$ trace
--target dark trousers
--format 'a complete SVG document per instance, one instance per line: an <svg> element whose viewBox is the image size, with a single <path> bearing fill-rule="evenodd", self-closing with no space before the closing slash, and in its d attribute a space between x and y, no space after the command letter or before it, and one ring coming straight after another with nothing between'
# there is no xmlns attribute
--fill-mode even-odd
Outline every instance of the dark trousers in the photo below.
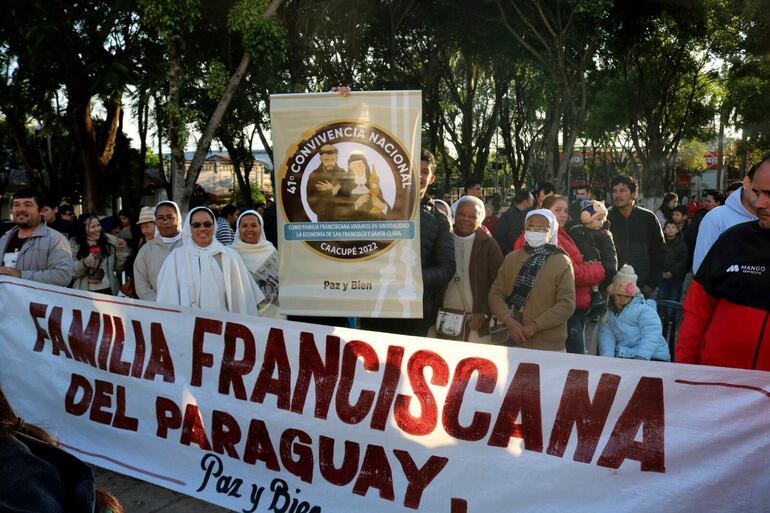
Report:
<svg viewBox="0 0 770 513"><path fill-rule="evenodd" d="M335 327L350 327L347 317L329 317L296 315L287 315L288 320L328 326Z"/></svg>
<svg viewBox="0 0 770 513"><path fill-rule="evenodd" d="M679 302L681 302L682 291L683 287L683 280L675 281L666 279L662 279L660 283L657 298L659 300L669 300Z"/></svg>
<svg viewBox="0 0 770 513"><path fill-rule="evenodd" d="M574 354L585 354L584 329L587 309L577 309L570 318L567 323L568 331L566 342L566 352Z"/></svg>
<svg viewBox="0 0 770 513"><path fill-rule="evenodd" d="M388 333L425 337L433 322L432 320L418 319L371 318L359 318L360 329Z"/></svg>

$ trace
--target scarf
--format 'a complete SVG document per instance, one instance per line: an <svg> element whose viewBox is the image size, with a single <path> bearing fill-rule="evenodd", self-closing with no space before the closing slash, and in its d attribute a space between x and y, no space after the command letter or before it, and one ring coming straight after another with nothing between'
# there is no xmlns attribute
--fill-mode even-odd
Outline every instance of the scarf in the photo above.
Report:
<svg viewBox="0 0 770 513"><path fill-rule="evenodd" d="M545 217L549 222L550 227L549 229L550 235L546 244L540 247L534 248L525 243L523 249L531 255L524 263L515 280L512 292L507 301L509 306L521 310L529 296L538 276L548 257L549 256L558 252L564 252L557 246L558 238L557 240L558 225L555 216L550 210L544 209L537 209L527 213L525 220L525 228L526 222L532 215L539 215Z"/></svg>
<svg viewBox="0 0 770 513"><path fill-rule="evenodd" d="M508 299L509 306L514 307L518 310L522 309L528 298L539 274L546 261L548 256L563 251L553 244L545 244L534 249L525 243L524 248L531 255L524 263L515 281L511 296Z"/></svg>
<svg viewBox="0 0 770 513"><path fill-rule="evenodd" d="M265 234L262 216L254 210L247 210L240 215L236 223L235 239L230 247L239 253L250 273L256 275L261 268L273 257L277 254L277 251L271 242L267 241ZM242 218L247 215L253 215L257 217L261 228L259 240L256 244L250 244L242 241L240 234L240 225Z"/></svg>
<svg viewBox="0 0 770 513"><path fill-rule="evenodd" d="M164 243L168 245L170 245L180 240L181 240L182 236L181 232L176 234L174 237L164 237L159 235L156 227L156 237Z"/></svg>

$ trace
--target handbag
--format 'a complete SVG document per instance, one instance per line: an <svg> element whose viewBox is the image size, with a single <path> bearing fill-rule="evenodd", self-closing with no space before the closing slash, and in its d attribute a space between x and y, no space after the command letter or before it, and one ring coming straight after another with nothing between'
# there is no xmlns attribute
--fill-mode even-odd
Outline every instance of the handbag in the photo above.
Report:
<svg viewBox="0 0 770 513"><path fill-rule="evenodd" d="M442 339L457 340L466 340L468 336L469 331L467 314L462 310L439 308L436 321L436 330L438 338Z"/></svg>
<svg viewBox="0 0 770 513"><path fill-rule="evenodd" d="M465 302L465 298L459 285L460 277L455 275L453 281L458 288L463 302L464 310L451 309L439 307L435 324L437 336L440 339L467 341L470 329L469 324L469 315L467 312L467 306Z"/></svg>
<svg viewBox="0 0 770 513"><path fill-rule="evenodd" d="M489 328L490 339L492 344L497 345L513 346L518 344L510 335L509 329L505 323L496 320L494 325ZM523 314L514 307L511 307L510 315L521 324L523 325Z"/></svg>
<svg viewBox="0 0 770 513"><path fill-rule="evenodd" d="M117 295L120 297L134 298L135 299L139 297L136 294L134 285L133 278L127 278L122 285L119 290Z"/></svg>

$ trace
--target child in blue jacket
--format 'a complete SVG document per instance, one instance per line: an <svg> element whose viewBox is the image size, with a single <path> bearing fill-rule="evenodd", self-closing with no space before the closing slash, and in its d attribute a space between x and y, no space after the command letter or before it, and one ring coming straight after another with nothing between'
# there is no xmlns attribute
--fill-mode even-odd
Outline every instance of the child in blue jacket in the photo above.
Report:
<svg viewBox="0 0 770 513"><path fill-rule="evenodd" d="M609 300L608 311L600 323L598 335L600 356L665 361L671 361L668 345L662 335L662 324L657 312L655 302L644 298L636 284L637 280L633 267L625 264L614 277L608 289Z"/></svg>

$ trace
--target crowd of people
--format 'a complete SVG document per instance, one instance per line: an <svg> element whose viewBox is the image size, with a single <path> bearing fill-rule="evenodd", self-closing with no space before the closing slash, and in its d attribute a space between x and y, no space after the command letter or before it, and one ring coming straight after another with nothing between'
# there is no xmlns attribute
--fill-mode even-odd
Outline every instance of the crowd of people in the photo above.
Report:
<svg viewBox="0 0 770 513"><path fill-rule="evenodd" d="M70 205L51 206L33 190L23 189L13 195L12 213L15 225L0 240L3 257L2 274L108 295L122 295L144 300L217 311L279 317L278 301L277 254L275 246L265 238L263 217L255 209L241 213L236 205L226 205L219 217L207 207L192 208L183 223L179 206L172 201L161 201L156 206L143 206L137 219L123 209L115 216L100 217L92 213L83 213L74 221Z"/></svg>
<svg viewBox="0 0 770 513"><path fill-rule="evenodd" d="M420 207L419 214L424 315L419 319L358 319L358 327L377 331L586 354L586 322L597 323L598 354L602 356L708 364L770 370L770 330L765 330L770 312L766 297L770 219L770 156L753 166L742 181L725 192L708 191L699 209L697 199L680 204L678 195L668 192L655 213L637 204L638 184L634 178L620 174L611 180L611 208L600 191L578 186L573 199L560 195L552 184L516 192L508 209L499 213L483 201L479 182L468 182L463 196L453 202L448 192L435 199L428 193L435 179L435 158L425 149L421 154ZM104 294L122 294L147 301L258 316L280 317L277 240L274 214L225 205L218 213L204 206L192 208L183 221L179 206L170 200L142 208L137 220L124 210L106 219L86 212L75 220L71 207L41 199L32 189L15 193L12 210L15 226L0 238L4 274ZM663 335L663 323L672 315L681 326L675 352ZM319 324L345 325L338 318L301 318ZM658 308L655 302L684 303L682 309Z"/></svg>
<svg viewBox="0 0 770 513"><path fill-rule="evenodd" d="M667 194L656 213L637 205L638 182L623 174L611 180L612 207L608 208L600 192L578 187L573 202L558 193L551 184L514 194L510 207L499 215L482 201L478 181L467 184L466 194L453 202L448 194L434 200L428 192L435 179L435 158L425 149L421 155L419 230L423 284L423 316L419 319L358 319L362 329L585 355L585 322L596 322L598 356L668 362L672 361L770 371L770 304L767 300L770 284L770 155L752 167L743 181L722 194L710 190L701 208L680 204L677 194ZM189 210L183 222L179 206L170 200L143 207L135 220L126 210L111 218L85 213L75 219L73 207L41 199L35 191L24 188L13 195L12 212L15 225L0 238L0 274L107 295L122 294L147 301L256 316L280 317L278 267L274 206L263 213L227 205L218 214L203 205ZM92 469L59 448L47 433L18 419L0 391L0 454L7 478L0 485L0 509L60 511L65 503L74 511L123 512L121 504L107 492L95 489ZM662 333L662 318L681 315L681 326L674 353ZM684 296L682 313L657 308L655 300L679 303ZM339 319L305 317L300 320L340 326ZM21 488L35 490L34 496L14 493Z"/></svg>

